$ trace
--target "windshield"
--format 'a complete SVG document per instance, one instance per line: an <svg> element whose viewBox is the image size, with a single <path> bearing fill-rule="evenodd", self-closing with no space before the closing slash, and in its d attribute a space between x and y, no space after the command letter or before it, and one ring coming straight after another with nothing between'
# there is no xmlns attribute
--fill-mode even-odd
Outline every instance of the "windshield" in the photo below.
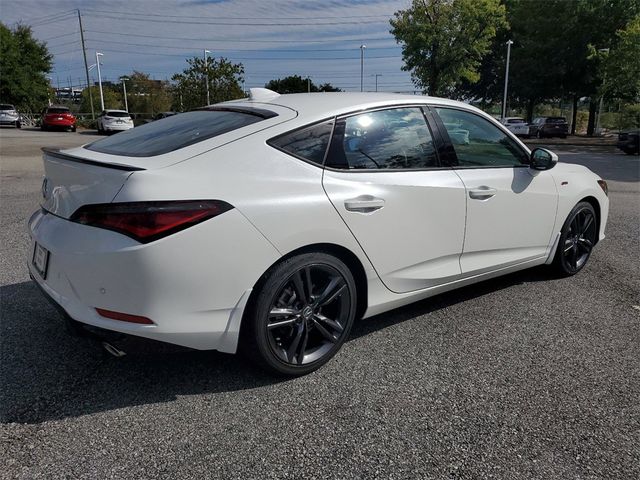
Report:
<svg viewBox="0 0 640 480"><path fill-rule="evenodd" d="M246 108L242 111L227 109L214 109L193 111L172 116L128 130L117 135L96 141L85 147L90 150L109 154L142 157L161 155L261 121L277 115L270 111Z"/></svg>

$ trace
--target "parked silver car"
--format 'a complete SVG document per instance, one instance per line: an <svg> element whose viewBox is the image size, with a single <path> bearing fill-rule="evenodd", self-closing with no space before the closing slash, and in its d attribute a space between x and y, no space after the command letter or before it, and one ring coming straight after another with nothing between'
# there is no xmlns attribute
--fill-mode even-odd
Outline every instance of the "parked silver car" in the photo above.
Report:
<svg viewBox="0 0 640 480"><path fill-rule="evenodd" d="M14 126L17 128L21 128L21 122L19 113L15 109L14 105L8 104L0 104L0 125L9 125Z"/></svg>

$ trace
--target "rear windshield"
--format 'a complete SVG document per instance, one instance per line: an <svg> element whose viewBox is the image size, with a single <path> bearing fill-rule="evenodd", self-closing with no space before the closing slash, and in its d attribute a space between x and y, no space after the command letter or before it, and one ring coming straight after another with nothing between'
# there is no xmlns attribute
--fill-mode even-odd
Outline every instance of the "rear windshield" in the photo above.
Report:
<svg viewBox="0 0 640 480"><path fill-rule="evenodd" d="M561 117L549 117L548 119L547 117L546 123L564 123L566 122L565 118Z"/></svg>
<svg viewBox="0 0 640 480"><path fill-rule="evenodd" d="M0 104L0 110L14 110L14 106L13 105L5 104Z"/></svg>
<svg viewBox="0 0 640 480"><path fill-rule="evenodd" d="M518 124L525 123L524 119L509 119L508 122L510 124Z"/></svg>
<svg viewBox="0 0 640 480"><path fill-rule="evenodd" d="M122 132L116 135L99 140L85 147L90 150L109 154L142 157L160 155L212 138L275 116L274 112L257 109L233 109L223 108L194 111L175 115Z"/></svg>
<svg viewBox="0 0 640 480"><path fill-rule="evenodd" d="M107 111L106 114L106 116L113 117L129 117L129 115L127 112L113 111Z"/></svg>
<svg viewBox="0 0 640 480"><path fill-rule="evenodd" d="M49 108L47 109L47 113L52 114L56 114L67 113L69 112L69 108L61 107L52 107L54 108Z"/></svg>

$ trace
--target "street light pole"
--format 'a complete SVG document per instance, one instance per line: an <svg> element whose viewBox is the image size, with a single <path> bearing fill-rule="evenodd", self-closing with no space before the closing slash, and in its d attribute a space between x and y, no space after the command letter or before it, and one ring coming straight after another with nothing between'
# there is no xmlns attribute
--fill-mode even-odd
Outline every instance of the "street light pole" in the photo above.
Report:
<svg viewBox="0 0 640 480"><path fill-rule="evenodd" d="M378 92L378 77L382 76L382 74L375 74L375 92Z"/></svg>
<svg viewBox="0 0 640 480"><path fill-rule="evenodd" d="M101 77L101 73L100 66L99 57L104 55L102 53L96 52L96 63L98 76L99 88L101 104L101 111L104 111L105 108L104 103L103 91Z"/></svg>
<svg viewBox="0 0 640 480"><path fill-rule="evenodd" d="M212 52L209 52L211 51L205 49L204 52L205 72L206 86L207 106L210 105L210 96L209 85L208 64L208 58L207 54Z"/></svg>
<svg viewBox="0 0 640 480"><path fill-rule="evenodd" d="M509 75L510 53L511 46L514 42L511 40L506 41L507 49L507 54L506 63L505 78L503 98L502 109L502 114L501 116L503 120L506 117L507 113L507 101L508 83Z"/></svg>
<svg viewBox="0 0 640 480"><path fill-rule="evenodd" d="M360 47L361 55L361 60L360 64L361 68L361 80L360 91L363 92L363 82L364 62L364 50L366 49L366 45L362 44Z"/></svg>
<svg viewBox="0 0 640 480"><path fill-rule="evenodd" d="M124 101L125 109L128 113L128 105L127 96L126 85L125 81L130 79L127 77L123 77L121 78L123 87Z"/></svg>

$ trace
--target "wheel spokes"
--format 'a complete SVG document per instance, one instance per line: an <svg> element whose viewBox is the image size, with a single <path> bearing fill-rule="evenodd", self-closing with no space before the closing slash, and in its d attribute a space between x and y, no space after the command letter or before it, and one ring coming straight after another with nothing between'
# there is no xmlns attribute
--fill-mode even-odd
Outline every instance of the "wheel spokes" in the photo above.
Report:
<svg viewBox="0 0 640 480"><path fill-rule="evenodd" d="M293 284L297 294L303 304L306 304L308 301L307 296L305 292L301 271L297 271L294 275L292 281L293 279Z"/></svg>
<svg viewBox="0 0 640 480"><path fill-rule="evenodd" d="M316 305L320 306L324 306L330 303L342 293L346 287L346 285L341 277L333 277L325 289L316 301Z"/></svg>
<svg viewBox="0 0 640 480"><path fill-rule="evenodd" d="M593 216L590 214L585 214L585 217L582 223L582 227L580 232L583 236L584 235L590 227L593 222Z"/></svg>
<svg viewBox="0 0 640 480"><path fill-rule="evenodd" d="M305 329L304 323L300 323L298 327L297 331L289 347L286 351L287 360L292 363L294 363L296 355L297 354L299 345L304 333Z"/></svg>
<svg viewBox="0 0 640 480"><path fill-rule="evenodd" d="M323 322L338 332L341 333L344 329L341 324L334 320L330 319L323 315L319 313L318 313L313 317L317 324L317 322Z"/></svg>

